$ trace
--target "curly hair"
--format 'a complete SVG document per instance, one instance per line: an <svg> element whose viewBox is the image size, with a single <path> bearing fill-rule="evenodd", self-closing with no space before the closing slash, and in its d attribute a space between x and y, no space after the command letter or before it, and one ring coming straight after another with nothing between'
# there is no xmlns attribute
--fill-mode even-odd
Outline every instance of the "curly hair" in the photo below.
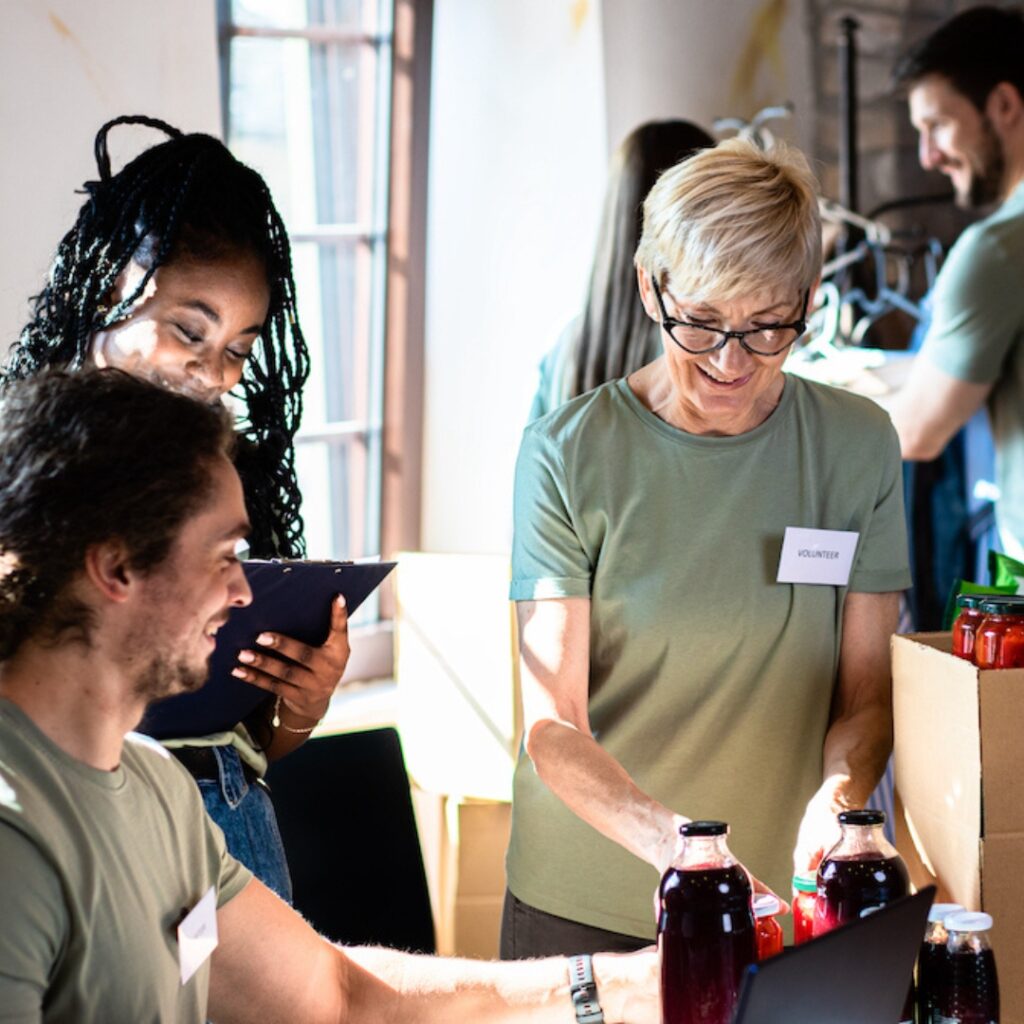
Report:
<svg viewBox="0 0 1024 1024"><path fill-rule="evenodd" d="M89 609L69 591L69 585L82 571L87 549L116 538L123 544L129 566L146 574L165 561L183 524L210 499L213 462L232 455L234 433L228 412L221 406L210 406L115 369L89 367L75 373L51 369L7 388L0 404L0 661L11 657L29 636L43 643L57 643L67 636L88 644L92 622Z"/></svg>
<svg viewBox="0 0 1024 1024"><path fill-rule="evenodd" d="M218 139L199 133L187 134L158 119L133 114L116 118L101 126L94 143L99 180L85 182L86 199L71 230L61 239L44 289L32 299L32 315L0 371L0 389L49 367L76 368L90 364L93 335L127 317L157 269L181 259L214 260L240 253L255 255L265 267L270 293L269 311L259 340L245 366L240 387L247 412L240 424L236 459L253 528L249 547L260 557L297 557L305 553L293 440L301 419L303 387L311 369L308 351L298 320L289 244L285 228L262 176L236 159ZM113 175L106 141L112 128L124 124L143 125L163 132L169 139L147 149ZM145 271L136 289L111 307L111 298L120 274L133 261Z"/></svg>

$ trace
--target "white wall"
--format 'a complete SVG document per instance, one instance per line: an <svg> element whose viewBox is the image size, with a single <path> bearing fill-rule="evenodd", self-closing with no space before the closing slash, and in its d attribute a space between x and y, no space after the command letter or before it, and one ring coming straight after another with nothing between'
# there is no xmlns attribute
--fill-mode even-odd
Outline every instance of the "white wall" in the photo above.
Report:
<svg viewBox="0 0 1024 1024"><path fill-rule="evenodd" d="M436 0L429 199L422 547L437 551L498 552L509 548L513 463L536 376L536 363L582 302L610 151L636 124L655 118L686 117L708 128L718 115L751 116L760 106L789 99L806 112L810 75L802 0ZM807 147L811 129L806 119L792 126L789 136Z"/></svg>
<svg viewBox="0 0 1024 1024"><path fill-rule="evenodd" d="M674 117L692 120L710 132L715 117L751 117L762 107L792 101L796 107L793 124L780 126L779 133L807 150L813 137L809 40L805 25L805 0L603 0L603 39L609 139L618 140L644 120Z"/></svg>
<svg viewBox="0 0 1024 1024"><path fill-rule="evenodd" d="M512 474L519 437L536 380L536 364L582 301L610 150L633 125L653 117L687 116L707 126L717 113L750 113L760 103L805 95L808 59L801 29L801 0L435 0L429 203L424 455L423 548L442 551L501 552L509 545ZM151 113L191 130L219 131L215 0L4 0L0 71L0 349L11 341L27 316L27 297L41 286L54 247L82 201L74 190L95 173L91 141L101 121L121 113ZM773 11L785 13L779 32L783 71L762 60L749 90L738 99L730 88L733 75L757 50L746 49L751 23ZM122 130L114 137L114 161L147 143Z"/></svg>
<svg viewBox="0 0 1024 1024"><path fill-rule="evenodd" d="M8 347L27 317L27 297L39 291L59 238L72 224L83 197L74 193L84 181L96 177L92 151L95 132L104 121L121 114L149 113L185 129L219 133L220 119L215 0L4 0L0 45L0 239L0 350ZM157 137L153 133L132 137L132 130L116 129L110 140L115 170L121 154L128 157Z"/></svg>
<svg viewBox="0 0 1024 1024"><path fill-rule="evenodd" d="M582 301L604 185L606 153L598 0L436 0L430 147L425 382L423 548L438 551L499 552L509 547L513 461L536 381L536 364Z"/></svg>

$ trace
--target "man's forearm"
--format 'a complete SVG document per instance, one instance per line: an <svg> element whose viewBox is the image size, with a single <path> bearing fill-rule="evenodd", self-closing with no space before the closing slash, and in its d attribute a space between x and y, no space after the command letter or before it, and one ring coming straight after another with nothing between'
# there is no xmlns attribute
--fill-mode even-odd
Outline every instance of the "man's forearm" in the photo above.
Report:
<svg viewBox="0 0 1024 1024"><path fill-rule="evenodd" d="M396 1021L409 1022L476 1021L497 1024L573 1024L576 1018L570 998L567 960L561 957L511 962L499 962L418 956L374 947L344 948L345 955L396 992ZM593 957L594 978L606 1020L609 1024L658 1020L656 956L652 953L627 956L600 954ZM354 1024L362 1020L381 1020L379 994L375 986L367 987L368 1015L363 1018L359 983L350 987L349 1020Z"/></svg>

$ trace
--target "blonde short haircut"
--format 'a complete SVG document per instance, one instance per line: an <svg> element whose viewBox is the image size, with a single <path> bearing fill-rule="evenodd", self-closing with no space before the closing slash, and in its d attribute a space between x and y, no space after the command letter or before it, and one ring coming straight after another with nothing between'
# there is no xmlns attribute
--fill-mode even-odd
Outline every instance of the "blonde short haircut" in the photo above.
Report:
<svg viewBox="0 0 1024 1024"><path fill-rule="evenodd" d="M644 202L643 231L634 260L662 285L670 277L673 295L701 301L729 300L749 295L795 291L801 294L813 286L821 268L822 247L817 184L806 158L797 150L777 142L767 153L745 139L733 138L700 152L662 173Z"/></svg>

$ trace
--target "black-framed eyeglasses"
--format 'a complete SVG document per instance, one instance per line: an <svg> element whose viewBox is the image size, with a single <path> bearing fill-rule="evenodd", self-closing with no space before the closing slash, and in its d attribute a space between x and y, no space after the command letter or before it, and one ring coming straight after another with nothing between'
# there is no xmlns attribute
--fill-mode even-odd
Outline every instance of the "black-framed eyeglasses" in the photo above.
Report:
<svg viewBox="0 0 1024 1024"><path fill-rule="evenodd" d="M806 315L809 298L809 290L804 292L800 319L790 323L776 324L744 331L728 331L701 324L669 317L657 282L652 276L651 281L662 315L661 325L676 344L689 354L708 354L722 348L734 337L747 352L760 356L779 356L799 339L807 330ZM714 343L708 343L716 335L720 340Z"/></svg>

